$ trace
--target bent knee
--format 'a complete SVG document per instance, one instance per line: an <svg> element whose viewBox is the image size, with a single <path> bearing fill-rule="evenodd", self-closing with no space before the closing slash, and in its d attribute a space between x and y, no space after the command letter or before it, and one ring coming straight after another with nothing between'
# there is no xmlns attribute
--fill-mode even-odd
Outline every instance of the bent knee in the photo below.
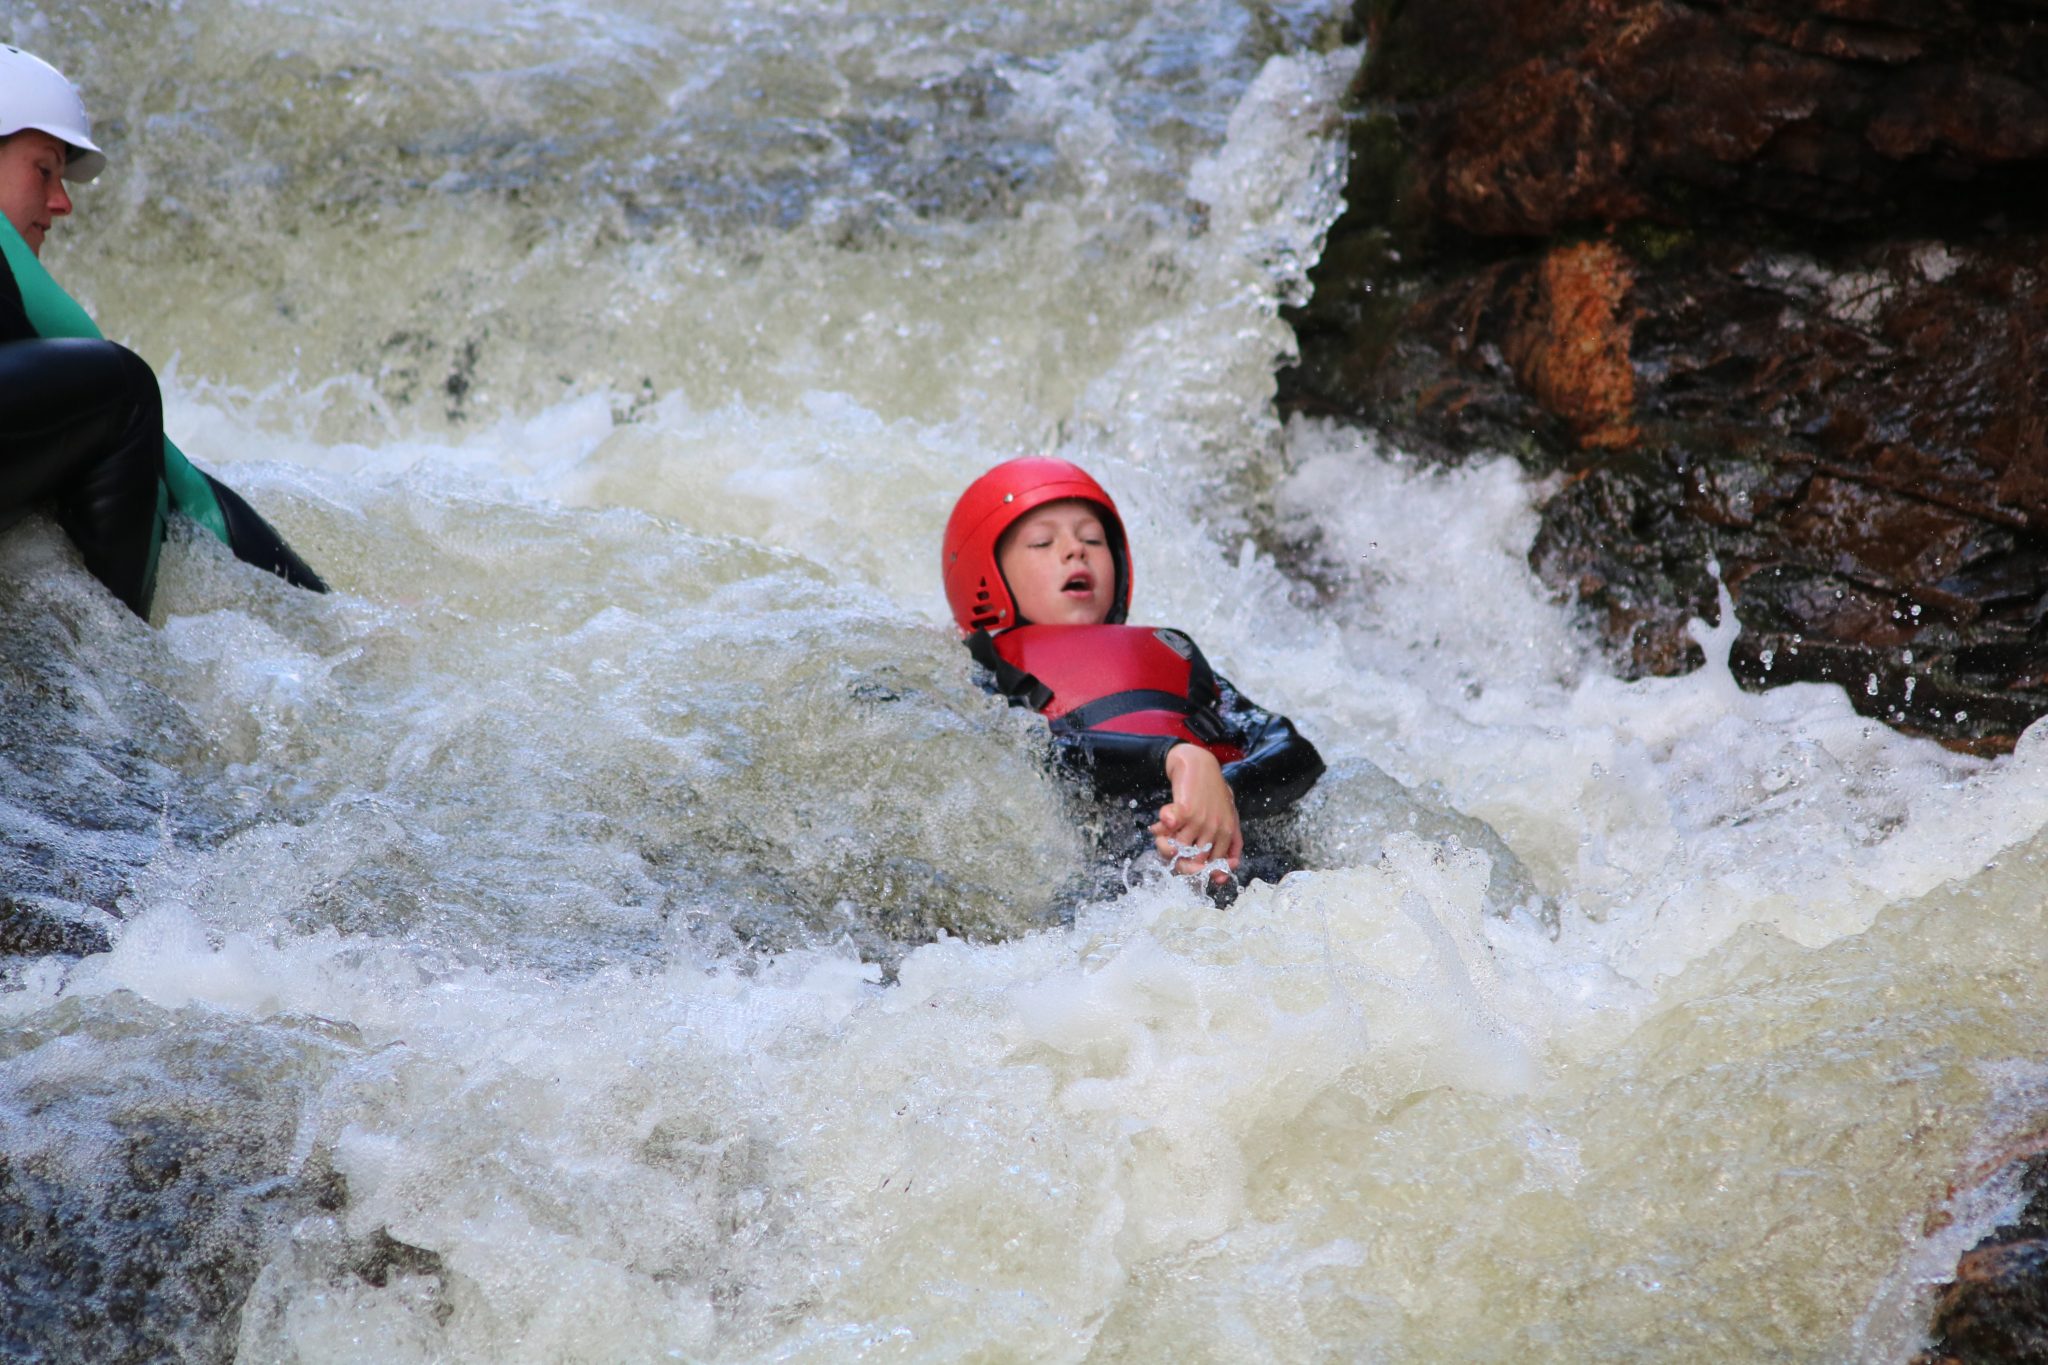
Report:
<svg viewBox="0 0 2048 1365"><path fill-rule="evenodd" d="M123 403L152 412L161 410L161 398L156 376L143 357L118 343L97 339L69 338L14 342L0 347L0 409L14 413L57 414L86 405Z"/></svg>

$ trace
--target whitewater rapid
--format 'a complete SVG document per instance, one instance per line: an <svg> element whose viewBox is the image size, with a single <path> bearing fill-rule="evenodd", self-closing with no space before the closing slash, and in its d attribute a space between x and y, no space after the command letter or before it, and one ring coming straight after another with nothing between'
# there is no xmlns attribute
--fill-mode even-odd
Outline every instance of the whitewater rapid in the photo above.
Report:
<svg viewBox="0 0 2048 1365"><path fill-rule="evenodd" d="M1273 371L1343 183L1343 94L1363 54L1340 6L1158 3L760 9L737 3L354 5L333 14L259 1L12 4L1 33L78 75L116 157L44 258L107 328L158 364L179 445L264 510L338 591L302 595L184 534L168 548L153 622L127 620L45 522L0 537L11 897L105 929L106 951L9 961L0 993L0 1218L46 1232L2 1251L26 1297L10 1331L49 1354L275 1361L1906 1358L1934 1284L2015 1199L1980 1169L2044 1112L2042 874L2048 756L2031 733L2008 759L1965 758L1860 717L1833 687L1742 693L1724 667L1732 624L1698 623L1709 666L1689 678L1618 682L1525 562L1542 488L1494 451L1439 470L1343 427L1273 415ZM1332 764L1301 816L1312 868L1218 910L1170 877L1074 906L1088 852L1023 717L976 690L940 598L936 540L956 492L995 459L1045 449L1087 465L1119 498L1135 555L1137 617L1185 628L1249 696L1292 717Z"/></svg>

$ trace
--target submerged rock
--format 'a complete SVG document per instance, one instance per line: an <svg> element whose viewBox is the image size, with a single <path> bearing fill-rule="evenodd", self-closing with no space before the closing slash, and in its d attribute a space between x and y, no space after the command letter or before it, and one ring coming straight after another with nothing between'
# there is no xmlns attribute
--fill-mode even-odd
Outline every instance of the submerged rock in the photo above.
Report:
<svg viewBox="0 0 2048 1365"><path fill-rule="evenodd" d="M2027 6L1982 3L1906 6L1879 0L1745 0L1705 7L1660 0L1448 0L1431 6L1361 3L1367 41L1347 202L1295 322L1302 358L1280 377L1282 410L1361 421L1429 459L1505 450L1550 480L1531 563L1546 584L1580 604L1627 676L1675 673L1701 662L1685 621L1713 613L1716 565L1743 623L1732 661L1745 684L1837 681L1866 713L1967 749L1999 752L2048 707L2048 369L2038 354L2048 315L2048 29Z"/></svg>
<svg viewBox="0 0 2048 1365"><path fill-rule="evenodd" d="M23 1118L0 1157L0 1358L12 1361L226 1361L234 1358L242 1307L273 1239L304 1218L341 1207L347 1195L320 1155L300 1155L303 1124L322 1085L361 1049L350 1030L315 1020L274 1019L259 1027L201 1009L170 1012L123 992L93 1000L70 1000L0 1031L0 1111Z"/></svg>
<svg viewBox="0 0 2048 1365"><path fill-rule="evenodd" d="M9 573L0 587L0 981L17 959L103 952L120 921L119 899L153 855L221 822L215 804L181 774L174 760L204 745L190 719L164 693L131 681L145 672L134 660L148 627L116 615L111 599L67 597L43 582Z"/></svg>
<svg viewBox="0 0 2048 1365"><path fill-rule="evenodd" d="M108 923L98 923L64 902L41 903L0 892L0 958L30 958L54 955L75 957L104 951L110 946L112 915L107 916Z"/></svg>

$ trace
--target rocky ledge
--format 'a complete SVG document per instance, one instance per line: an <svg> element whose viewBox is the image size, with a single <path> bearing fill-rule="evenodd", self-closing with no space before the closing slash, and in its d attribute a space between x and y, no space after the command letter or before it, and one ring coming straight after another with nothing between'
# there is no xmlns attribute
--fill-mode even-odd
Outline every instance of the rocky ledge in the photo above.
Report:
<svg viewBox="0 0 2048 1365"><path fill-rule="evenodd" d="M1729 587L1742 628L1732 662L1745 685L1836 681L1867 714L1973 752L2001 753L2048 704L2048 95L2048 3L2043 0L1564 0L1361 0L1357 19L1370 45L1357 92L1347 213L1333 229L1308 304L1293 315L1302 355L1280 378L1283 412L1339 416L1377 429L1422 458L1449 461L1505 451L1548 480L1532 565L1546 584L1578 604L1628 676L1678 673L1701 663L1684 622L1714 613L1716 574Z"/></svg>

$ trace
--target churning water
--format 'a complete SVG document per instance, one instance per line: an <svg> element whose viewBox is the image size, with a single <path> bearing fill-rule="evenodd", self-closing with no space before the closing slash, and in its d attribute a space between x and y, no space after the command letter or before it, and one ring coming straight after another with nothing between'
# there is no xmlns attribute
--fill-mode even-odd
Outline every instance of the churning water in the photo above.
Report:
<svg viewBox="0 0 2048 1365"><path fill-rule="evenodd" d="M0 996L0 1354L247 1361L1899 1359L1914 1350L1928 1287L2012 1199L1980 1174L2048 1110L2042 1053L2048 749L1978 762L1877 727L1821 686L1744 695L1718 662L1674 681L1616 682L1527 572L1535 489L1505 460L1432 471L1337 427L1277 423L1269 400L1295 297L1342 189L1343 6L1231 0L819 4L800 14L738 1L0 0L0 34L53 59L83 84L115 159L45 256L106 327L159 364L179 444L265 510L339 591L302 595L186 535L168 549L154 624L127 619L43 521L0 537L1 810L13 912L75 927L87 955L12 960ZM1045 449L1087 464L1122 500L1135 542L1139 618L1184 626L1250 695L1293 716L1332 762L1302 818L1314 868L1220 911L1171 878L1074 906L1088 851L1022 717L978 693L942 610L935 547L951 498L989 462Z"/></svg>

